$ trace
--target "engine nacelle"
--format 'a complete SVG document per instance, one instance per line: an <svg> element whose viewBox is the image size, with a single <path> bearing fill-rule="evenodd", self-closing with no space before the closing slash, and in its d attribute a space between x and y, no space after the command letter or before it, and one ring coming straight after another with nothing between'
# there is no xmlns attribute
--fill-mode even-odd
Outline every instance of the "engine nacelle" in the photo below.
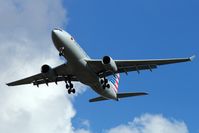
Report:
<svg viewBox="0 0 199 133"><path fill-rule="evenodd" d="M102 64L103 64L106 70L109 70L113 72L117 72L118 68L117 70L117 66L114 60L109 56L104 56L102 60Z"/></svg>
<svg viewBox="0 0 199 133"><path fill-rule="evenodd" d="M55 80L57 76L56 75L54 71L50 66L45 64L45 66L44 64L41 68L41 73L47 78L53 80Z"/></svg>

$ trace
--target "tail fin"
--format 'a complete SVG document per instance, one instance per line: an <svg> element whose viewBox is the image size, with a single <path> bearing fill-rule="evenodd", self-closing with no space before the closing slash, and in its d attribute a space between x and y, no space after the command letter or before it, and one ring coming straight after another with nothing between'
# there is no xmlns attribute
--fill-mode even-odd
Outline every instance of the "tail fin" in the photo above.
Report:
<svg viewBox="0 0 199 133"><path fill-rule="evenodd" d="M115 74L111 80L111 81L115 87L118 92L119 85L120 75L118 72L117 74Z"/></svg>

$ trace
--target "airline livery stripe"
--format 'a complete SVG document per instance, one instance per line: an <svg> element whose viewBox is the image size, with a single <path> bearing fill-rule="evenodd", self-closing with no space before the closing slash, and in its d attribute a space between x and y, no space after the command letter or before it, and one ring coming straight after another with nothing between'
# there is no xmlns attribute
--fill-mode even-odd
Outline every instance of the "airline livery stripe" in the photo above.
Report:
<svg viewBox="0 0 199 133"><path fill-rule="evenodd" d="M117 90L117 87L114 83L114 85Z"/></svg>
<svg viewBox="0 0 199 133"><path fill-rule="evenodd" d="M119 85L120 75L118 74L117 74L113 75L113 76L110 80L112 84L114 87L113 88L115 92L118 92Z"/></svg>
<svg viewBox="0 0 199 133"><path fill-rule="evenodd" d="M116 94L118 91L114 86L113 88L113 89L115 92Z"/></svg>

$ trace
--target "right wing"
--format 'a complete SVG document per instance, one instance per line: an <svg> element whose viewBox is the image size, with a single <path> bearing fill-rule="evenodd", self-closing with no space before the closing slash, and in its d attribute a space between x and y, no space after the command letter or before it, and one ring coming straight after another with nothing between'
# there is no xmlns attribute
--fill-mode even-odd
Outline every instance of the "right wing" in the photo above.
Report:
<svg viewBox="0 0 199 133"><path fill-rule="evenodd" d="M139 96L148 95L148 93L140 92L137 92L133 93L118 93L117 96L119 98L131 97L135 96ZM89 102L95 102L107 100L111 100L110 99L106 99L106 98L99 96L101 97L97 97L89 100Z"/></svg>
<svg viewBox="0 0 199 133"><path fill-rule="evenodd" d="M141 70L151 70L157 68L157 66L162 65L177 63L191 61L193 60L195 56L193 56L189 58L177 58L163 59L159 59L141 60L114 60L116 64L118 69L117 73L121 73L125 72L126 73L131 71L135 71L139 72ZM87 60L88 65L101 77L108 76L113 74L110 70L106 70L103 65L101 60L99 59L95 60L91 59L92 60Z"/></svg>
<svg viewBox="0 0 199 133"><path fill-rule="evenodd" d="M19 80L9 83L7 83L8 86L12 86L21 85L33 83L33 85L37 85L37 86L41 84L47 84L53 82L65 81L66 79L70 77L70 80L73 81L78 81L74 75L72 73L68 65L67 64L63 64L54 68L53 69L54 73L55 71L56 76L55 80L49 79L46 77L41 73L35 75Z"/></svg>

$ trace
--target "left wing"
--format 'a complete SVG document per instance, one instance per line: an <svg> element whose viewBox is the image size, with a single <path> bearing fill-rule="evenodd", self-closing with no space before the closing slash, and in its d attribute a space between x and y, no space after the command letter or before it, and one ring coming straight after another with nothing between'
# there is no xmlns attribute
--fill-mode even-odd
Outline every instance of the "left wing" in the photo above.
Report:
<svg viewBox="0 0 199 133"><path fill-rule="evenodd" d="M164 59L160 59L142 60L114 60L116 64L118 69L117 73L121 73L125 72L126 73L130 71L135 71L139 72L141 70L151 70L157 68L157 66L162 65L177 63L191 61L193 60L195 56L191 56L193 57L185 58L178 58ZM112 75L113 74L110 70L106 70L103 65L101 60L94 60L90 59L92 60L87 60L88 65L94 70L100 77Z"/></svg>
<svg viewBox="0 0 199 133"><path fill-rule="evenodd" d="M46 77L41 73L25 78L20 80L9 83L7 83L8 86L12 86L21 85L33 83L33 85L37 85L37 86L41 84L45 84L44 83L48 85L48 83L54 82L65 81L65 79L70 77L70 80L73 81L77 81L76 77L74 76L70 70L69 66L67 64L63 64L54 68L53 69L54 73L55 71L56 76L55 80L50 79Z"/></svg>

